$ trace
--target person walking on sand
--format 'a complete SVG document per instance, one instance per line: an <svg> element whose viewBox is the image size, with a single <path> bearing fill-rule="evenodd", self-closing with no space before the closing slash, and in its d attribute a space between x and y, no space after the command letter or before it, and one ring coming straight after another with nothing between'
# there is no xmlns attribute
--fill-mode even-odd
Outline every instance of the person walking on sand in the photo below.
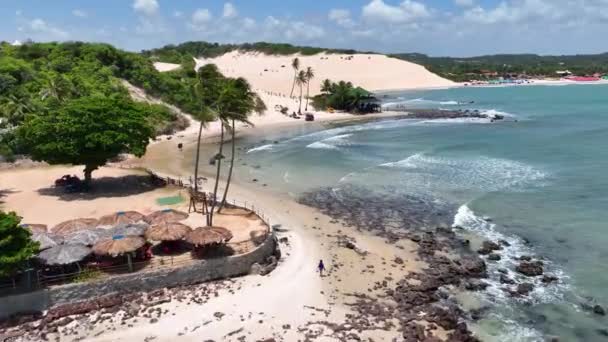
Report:
<svg viewBox="0 0 608 342"><path fill-rule="evenodd" d="M325 271L325 267L323 261L324 260L320 260L318 265L318 269L321 277L323 277L323 272Z"/></svg>

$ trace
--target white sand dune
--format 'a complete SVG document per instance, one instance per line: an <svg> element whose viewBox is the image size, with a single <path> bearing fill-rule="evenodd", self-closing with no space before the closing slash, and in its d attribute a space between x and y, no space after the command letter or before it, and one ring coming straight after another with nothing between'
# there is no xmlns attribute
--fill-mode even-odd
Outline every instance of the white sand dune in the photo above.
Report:
<svg viewBox="0 0 608 342"><path fill-rule="evenodd" d="M158 71L162 72L166 72L178 69L181 66L178 64L168 63L160 62L156 62L155 61L154 66Z"/></svg>

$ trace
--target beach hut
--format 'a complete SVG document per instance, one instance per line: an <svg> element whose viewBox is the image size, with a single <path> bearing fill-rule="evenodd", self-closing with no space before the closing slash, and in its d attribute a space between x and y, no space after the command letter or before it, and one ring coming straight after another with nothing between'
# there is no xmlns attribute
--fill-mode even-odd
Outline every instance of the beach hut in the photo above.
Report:
<svg viewBox="0 0 608 342"><path fill-rule="evenodd" d="M84 230L67 235L64 239L64 244L82 244L87 246L91 246L102 240L109 238L112 235L110 230L98 228L88 230Z"/></svg>
<svg viewBox="0 0 608 342"><path fill-rule="evenodd" d="M83 230L92 229L96 227L98 223L98 220L90 218L80 218L66 221L59 224L53 227L52 232L56 234L63 235L68 235L68 234Z"/></svg>
<svg viewBox="0 0 608 342"><path fill-rule="evenodd" d="M47 225L39 224L21 224L20 226L25 229L29 230L32 234L37 233L46 233L48 232L48 228Z"/></svg>
<svg viewBox="0 0 608 342"><path fill-rule="evenodd" d="M156 225L165 222L178 222L186 219L190 216L186 213L172 209L165 209L163 210L157 211L150 214L145 217L146 222L152 225Z"/></svg>
<svg viewBox="0 0 608 342"><path fill-rule="evenodd" d="M144 220L145 216L139 212L133 211L119 211L119 212L101 217L98 222L98 225L103 226L115 226L121 224L131 224L139 222Z"/></svg>
<svg viewBox="0 0 608 342"><path fill-rule="evenodd" d="M32 235L32 240L39 243L39 250L43 251L44 250L54 247L60 244L62 241L61 237L44 232L34 232Z"/></svg>
<svg viewBox="0 0 608 342"><path fill-rule="evenodd" d="M140 223L120 224L111 229L107 230L111 232L111 235L138 236L144 236L146 230L150 227L147 223L143 222L138 222Z"/></svg>
<svg viewBox="0 0 608 342"><path fill-rule="evenodd" d="M38 258L47 265L66 265L79 262L86 258L91 253L91 249L86 246L81 244L71 245L63 245L57 245L43 251L38 254Z"/></svg>
<svg viewBox="0 0 608 342"><path fill-rule="evenodd" d="M192 230L191 228L183 224L175 222L163 222L156 225L151 226L146 230L145 235L146 239L150 240L159 241L178 241L184 239Z"/></svg>
<svg viewBox="0 0 608 342"><path fill-rule="evenodd" d="M101 256L106 255L113 257L124 255L127 256L129 271L133 271L132 260L132 253L145 245L145 241L142 237L134 236L115 235L112 238L103 240L95 244L92 249L94 254Z"/></svg>
<svg viewBox="0 0 608 342"><path fill-rule="evenodd" d="M190 243L196 247L202 247L215 244L222 244L227 242L232 239L233 235L228 229L221 227L200 227L188 233L185 240Z"/></svg>

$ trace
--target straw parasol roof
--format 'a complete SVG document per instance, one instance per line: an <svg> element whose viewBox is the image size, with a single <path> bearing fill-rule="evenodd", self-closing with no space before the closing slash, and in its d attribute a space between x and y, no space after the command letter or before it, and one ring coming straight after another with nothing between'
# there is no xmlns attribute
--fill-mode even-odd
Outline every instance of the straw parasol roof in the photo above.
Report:
<svg viewBox="0 0 608 342"><path fill-rule="evenodd" d="M64 239L64 243L69 244L82 244L87 246L91 246L100 241L104 239L111 238L112 234L110 230L98 228L80 231L67 235Z"/></svg>
<svg viewBox="0 0 608 342"><path fill-rule="evenodd" d="M60 244L62 241L61 237L44 232L34 232L31 237L33 241L39 242L40 246L39 250L43 250L51 248L56 246Z"/></svg>
<svg viewBox="0 0 608 342"><path fill-rule="evenodd" d="M225 243L232 239L233 235L228 229L221 227L200 227L192 231L186 235L186 241L196 246L204 246L214 244L220 244Z"/></svg>
<svg viewBox="0 0 608 342"><path fill-rule="evenodd" d="M139 223L124 224L119 224L115 227L107 231L111 231L111 235L137 236L143 236L149 227L148 223L142 222Z"/></svg>
<svg viewBox="0 0 608 342"><path fill-rule="evenodd" d="M158 211L154 212L146 216L145 221L152 225L155 225L164 222L176 222L184 220L190 216L186 213L172 209L165 209Z"/></svg>
<svg viewBox="0 0 608 342"><path fill-rule="evenodd" d="M150 240L159 241L176 241L185 238L188 233L192 231L191 228L183 224L175 222L165 222L152 226L146 230L145 235L146 239Z"/></svg>
<svg viewBox="0 0 608 342"><path fill-rule="evenodd" d="M21 224L20 226L25 229L29 230L32 233L47 233L48 229L47 225L39 224Z"/></svg>
<svg viewBox="0 0 608 342"><path fill-rule="evenodd" d="M94 228L97 224L98 221L96 219L88 218L80 218L66 221L59 224L53 227L52 232L56 234L65 235L79 231Z"/></svg>
<svg viewBox="0 0 608 342"><path fill-rule="evenodd" d="M113 214L103 216L99 220L98 225L103 226L115 226L119 224L130 224L138 222L144 220L145 216L139 212L133 211L120 211L122 212L117 212Z"/></svg>
<svg viewBox="0 0 608 342"><path fill-rule="evenodd" d="M57 245L57 246L47 249L43 251L38 254L38 258L42 260L45 264L50 265L64 265L74 263L82 260L88 256L91 252L91 249L83 245Z"/></svg>
<svg viewBox="0 0 608 342"><path fill-rule="evenodd" d="M114 257L120 255L127 253L132 252L144 246L145 242L143 238L135 236L126 236L116 235L109 239L103 240L97 243L93 247L93 252L97 255L109 255Z"/></svg>

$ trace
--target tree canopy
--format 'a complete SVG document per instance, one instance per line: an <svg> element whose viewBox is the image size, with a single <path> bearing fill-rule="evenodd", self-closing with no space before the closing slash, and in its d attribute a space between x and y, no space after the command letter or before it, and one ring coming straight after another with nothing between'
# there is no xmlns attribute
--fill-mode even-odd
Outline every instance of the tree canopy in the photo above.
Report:
<svg viewBox="0 0 608 342"><path fill-rule="evenodd" d="M322 83L321 89L323 93L314 97L312 103L315 108L319 110L324 110L329 107L339 110L343 110L349 112L367 112L372 111L372 108L365 103L375 100L374 94L360 87L356 87L350 82L341 81L336 83L329 80L324 80Z"/></svg>
<svg viewBox="0 0 608 342"><path fill-rule="evenodd" d="M144 154L149 140L153 135L153 130L146 120L145 111L138 105L123 97L114 97L106 98L98 96L92 96L71 101L50 115L37 115L28 117L19 130L19 135L28 146L33 160L41 160L54 164L64 164L85 165L85 179L89 182L92 171L105 164L108 160L117 156L121 153L130 153L140 157Z"/></svg>
<svg viewBox="0 0 608 342"><path fill-rule="evenodd" d="M31 233L19 225L21 219L14 212L8 213L0 211L0 277L6 277L10 276L20 269L22 266L38 252L39 244L31 239Z"/></svg>

